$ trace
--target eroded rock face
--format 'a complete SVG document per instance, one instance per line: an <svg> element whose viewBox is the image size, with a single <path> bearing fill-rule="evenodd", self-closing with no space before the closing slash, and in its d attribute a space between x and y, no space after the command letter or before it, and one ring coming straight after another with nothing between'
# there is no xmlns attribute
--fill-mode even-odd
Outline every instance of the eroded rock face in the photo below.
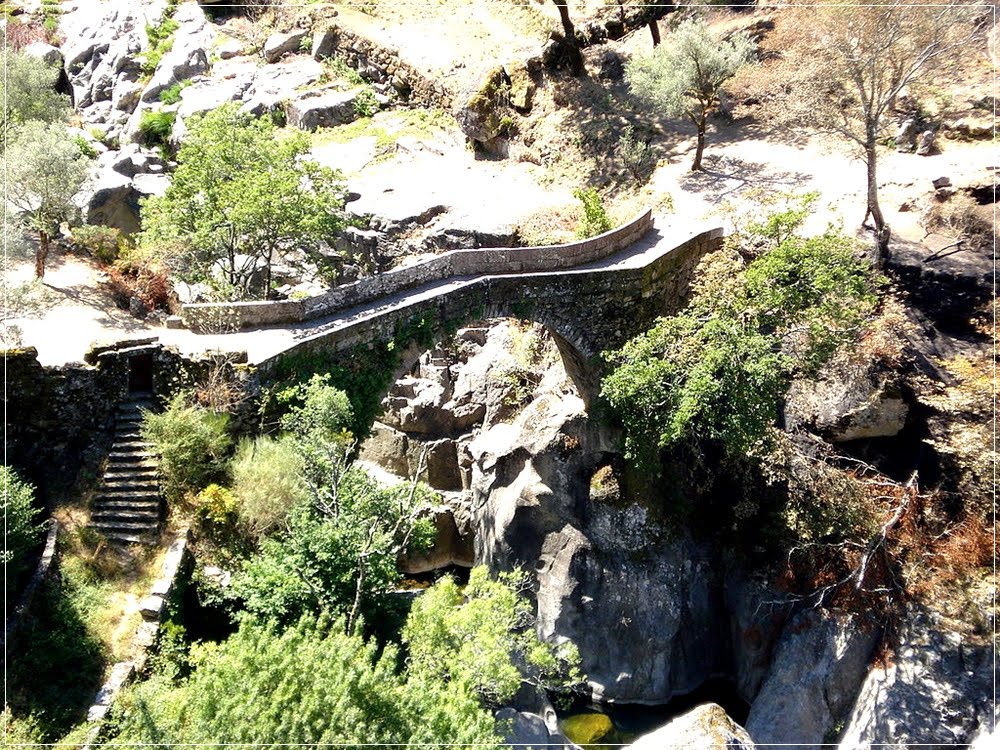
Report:
<svg viewBox="0 0 1000 750"><path fill-rule="evenodd" d="M726 664L729 648L719 579L709 548L695 543L686 533L666 530L644 506L629 499L624 491L592 499L591 479L616 448L613 432L589 419L582 400L576 394L541 394L510 424L499 424L483 432L472 444L476 561L496 570L521 565L536 571L539 635L550 640L571 639L579 648L593 697L617 702L660 703L696 687Z"/></svg>
<svg viewBox="0 0 1000 750"><path fill-rule="evenodd" d="M909 405L903 397L898 373L886 371L870 364L854 366L833 364L823 378L816 380L798 379L789 390L785 410L786 425L792 429L803 428L817 433L834 443L866 438L890 437L898 434L904 427L909 411Z"/></svg>
<svg viewBox="0 0 1000 750"><path fill-rule="evenodd" d="M836 738L836 728L842 724L866 673L872 652L881 631L857 615L839 612L809 610L792 618L784 629L769 671L747 719L746 729L758 744L781 743L795 750L811 750Z"/></svg>
<svg viewBox="0 0 1000 750"><path fill-rule="evenodd" d="M979 645L948 629L936 615L919 606L910 606L899 629L899 645L885 663L872 666L865 679L849 717L839 745L840 750L858 750L882 743L894 747L923 743L947 745L965 744L975 739L989 726L993 700L992 650L988 644Z"/></svg>

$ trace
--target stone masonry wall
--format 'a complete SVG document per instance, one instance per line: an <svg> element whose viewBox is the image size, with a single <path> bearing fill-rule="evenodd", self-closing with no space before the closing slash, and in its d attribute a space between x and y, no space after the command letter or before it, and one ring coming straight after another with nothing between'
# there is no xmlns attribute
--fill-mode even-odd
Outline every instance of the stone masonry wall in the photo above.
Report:
<svg viewBox="0 0 1000 750"><path fill-rule="evenodd" d="M628 247L643 237L652 228L652 212L647 210L628 223L592 238L567 244L516 248L489 248L449 251L423 262L334 288L323 294L308 299L270 302L215 303L183 305L182 317L186 326L198 330L207 322L219 319L220 315L240 328L299 322L325 316L341 310L374 301L423 284L455 277L494 274L517 274L565 269L602 259Z"/></svg>
<svg viewBox="0 0 1000 750"><path fill-rule="evenodd" d="M398 51L381 45L370 39L336 24L331 24L322 30L314 32L314 56L318 58L336 56L355 69L367 80L377 83L391 85L405 101L416 106L432 108L451 109L452 95L443 85L402 61Z"/></svg>

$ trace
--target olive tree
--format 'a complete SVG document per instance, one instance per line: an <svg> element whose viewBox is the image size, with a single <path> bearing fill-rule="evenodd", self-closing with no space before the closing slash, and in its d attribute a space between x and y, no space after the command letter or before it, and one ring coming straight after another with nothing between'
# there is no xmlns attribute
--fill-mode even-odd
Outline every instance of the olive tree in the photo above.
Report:
<svg viewBox="0 0 1000 750"><path fill-rule="evenodd" d="M58 231L61 222L71 219L78 210L73 200L87 178L89 161L70 136L66 127L58 123L47 124L40 121L31 121L15 127L4 152L1 166L6 178L5 200L19 212L26 227L37 233L38 241L35 257L35 276L43 279L52 236Z"/></svg>
<svg viewBox="0 0 1000 750"><path fill-rule="evenodd" d="M0 63L4 72L0 79L0 131L5 132L11 126L33 120L55 122L64 119L69 112L69 98L55 91L58 68L49 65L42 60L14 51L3 50L0 54ZM4 146L4 141L0 138L0 151Z"/></svg>
<svg viewBox="0 0 1000 750"><path fill-rule="evenodd" d="M738 33L726 40L717 39L701 21L689 19L678 26L666 43L655 47L649 54L634 58L626 64L626 76L632 93L651 109L673 116L686 116L697 129L697 148L691 170L701 170L708 115L719 106L719 97L723 84L735 75L738 70L749 61L754 53L754 45L745 33Z"/></svg>
<svg viewBox="0 0 1000 750"><path fill-rule="evenodd" d="M954 2L928 5L896 0L870 0L845 4L838 1L837 5L809 9L808 23L802 22L799 27L808 30L806 42L795 57L811 71L811 79L796 93L802 105L802 114L821 126L831 127L863 150L867 174L867 205L865 219L870 215L874 223L877 249L882 257L888 249L890 230L878 200L877 175L878 146L890 111L902 90L924 74L948 60L951 54L963 49L981 33L973 22L976 14L983 12L983 6Z"/></svg>
<svg viewBox="0 0 1000 750"><path fill-rule="evenodd" d="M239 113L236 104L227 104L194 121L178 156L178 167L166 194L145 200L141 208L144 247L159 255L181 277L215 283L226 297L245 298L270 290L272 264L279 252L296 248L311 252L343 226L346 189L338 173L304 157L310 145L305 133L278 134L272 120Z"/></svg>

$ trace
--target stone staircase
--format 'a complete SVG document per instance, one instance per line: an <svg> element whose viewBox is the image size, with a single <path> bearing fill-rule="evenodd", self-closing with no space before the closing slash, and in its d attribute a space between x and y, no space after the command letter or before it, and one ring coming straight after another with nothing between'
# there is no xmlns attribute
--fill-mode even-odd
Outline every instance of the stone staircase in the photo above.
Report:
<svg viewBox="0 0 1000 750"><path fill-rule="evenodd" d="M163 507L158 478L158 462L149 443L143 441L140 432L142 417L141 409L153 409L152 395L134 394L132 399L119 405L116 414L115 435L101 486L92 503L91 512L91 527L99 531L109 540L116 543L157 544L159 536Z"/></svg>

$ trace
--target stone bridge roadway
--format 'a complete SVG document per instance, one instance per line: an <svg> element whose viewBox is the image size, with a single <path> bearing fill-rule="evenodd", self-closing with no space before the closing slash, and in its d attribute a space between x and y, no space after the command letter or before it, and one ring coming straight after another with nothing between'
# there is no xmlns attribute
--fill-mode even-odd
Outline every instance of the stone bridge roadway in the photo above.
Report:
<svg viewBox="0 0 1000 750"><path fill-rule="evenodd" d="M309 352L346 352L359 344L370 345L393 338L396 327L431 317L436 334L478 320L506 317L533 320L547 327L554 336L571 374L605 349L616 347L648 327L656 317L678 310L685 300L691 275L702 255L721 246L723 230L686 226L657 217L651 230L631 246L599 261L558 271L453 277L411 288L372 302L300 323L256 328L226 335L196 334L189 331L164 331L159 339L188 353L210 349L247 352L248 360L265 373L285 355Z"/></svg>

